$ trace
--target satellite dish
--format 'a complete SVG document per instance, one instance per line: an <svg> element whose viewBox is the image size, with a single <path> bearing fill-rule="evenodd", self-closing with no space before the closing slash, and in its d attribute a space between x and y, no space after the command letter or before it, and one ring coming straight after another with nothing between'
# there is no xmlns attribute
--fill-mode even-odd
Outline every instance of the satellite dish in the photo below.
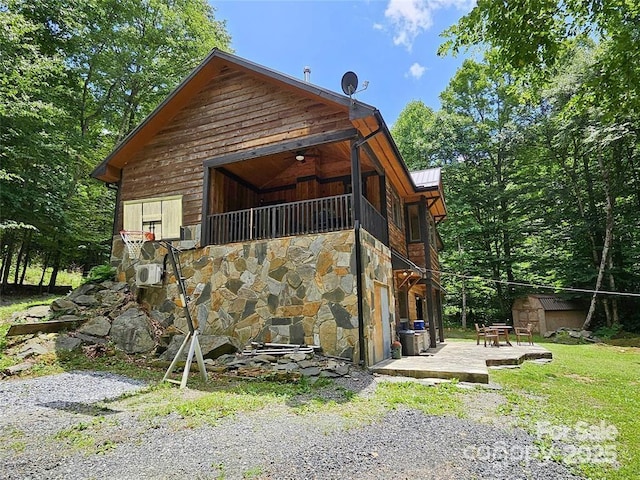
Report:
<svg viewBox="0 0 640 480"><path fill-rule="evenodd" d="M349 96L356 92L358 84L358 78L356 74L351 71L347 71L343 76L341 82L342 89L345 94Z"/></svg>

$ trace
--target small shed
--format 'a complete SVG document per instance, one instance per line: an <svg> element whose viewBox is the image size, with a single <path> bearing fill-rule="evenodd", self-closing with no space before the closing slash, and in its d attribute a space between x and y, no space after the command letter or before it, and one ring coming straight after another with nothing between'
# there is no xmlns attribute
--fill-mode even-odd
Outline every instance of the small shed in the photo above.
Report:
<svg viewBox="0 0 640 480"><path fill-rule="evenodd" d="M516 299L512 308L514 327L525 327L530 322L533 326L533 330L543 335L548 332L554 331L562 327L568 328L581 329L587 314L586 310L577 302L566 300L554 295L529 295Z"/></svg>

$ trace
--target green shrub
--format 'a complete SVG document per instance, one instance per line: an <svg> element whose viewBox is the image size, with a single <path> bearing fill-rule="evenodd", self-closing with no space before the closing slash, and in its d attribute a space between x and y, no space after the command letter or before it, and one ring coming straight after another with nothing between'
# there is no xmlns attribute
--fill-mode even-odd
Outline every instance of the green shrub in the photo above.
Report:
<svg viewBox="0 0 640 480"><path fill-rule="evenodd" d="M100 283L104 281L111 280L115 280L116 272L116 268L109 265L99 265L91 269L87 277L83 283Z"/></svg>
<svg viewBox="0 0 640 480"><path fill-rule="evenodd" d="M610 326L604 326L599 328L594 332L594 336L595 336L601 339L607 340L613 338L620 333L622 329L622 325L617 324Z"/></svg>
<svg viewBox="0 0 640 480"><path fill-rule="evenodd" d="M556 343L570 345L574 345L586 343L582 337L577 338L572 337L568 332L562 331L556 334L553 341Z"/></svg>

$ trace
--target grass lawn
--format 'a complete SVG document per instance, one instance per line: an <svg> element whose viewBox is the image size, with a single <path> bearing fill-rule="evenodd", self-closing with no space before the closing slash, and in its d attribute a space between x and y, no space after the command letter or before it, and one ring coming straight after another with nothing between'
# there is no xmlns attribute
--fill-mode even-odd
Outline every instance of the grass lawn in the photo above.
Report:
<svg viewBox="0 0 640 480"><path fill-rule="evenodd" d="M381 382L372 396L360 396L322 378L315 385L304 379L294 383L280 383L268 381L238 381L223 376L203 385L195 374L189 381L190 389L184 391L160 382L164 373L164 367L155 367L142 356L132 357L111 350L108 355L90 361L80 353L67 353L43 358L30 375L38 375L78 369L105 370L151 381L151 388L116 401L118 408L135 410L152 419L165 417L174 412L191 424L214 423L224 416L260 409L287 409L298 415L314 415L339 414L354 426L374 421L387 411L402 405L421 410L428 414L476 418L474 414L478 409L486 411L488 420L500 425L511 423L521 427L538 437L538 446L542 453L560 462L571 463L576 472L588 478L620 480L640 478L640 348L605 345L566 345L551 343L536 337L536 341L552 351L554 359L551 363L542 365L525 362L520 369L490 371L491 381L502 385L502 390L462 390L453 383L444 383L434 387L412 382ZM11 313L32 305L50 302L53 297L0 307L0 369L16 361L5 355L6 341L4 337ZM565 435L591 434L591 438L568 438L564 443L552 442ZM475 339L475 332L454 332L450 337ZM606 439L592 437L598 433L607 433ZM612 465L602 460L616 460ZM540 431L544 424L546 434Z"/></svg>
<svg viewBox="0 0 640 480"><path fill-rule="evenodd" d="M73 288L77 288L81 284L83 279L82 274L78 272L61 269L58 272L56 279L56 285L69 285ZM28 285L39 285L42 275L42 266L33 265L28 267L25 276L24 283ZM43 281L43 285L48 286L53 270L50 266L45 272ZM14 279L14 268L11 268L9 278Z"/></svg>
<svg viewBox="0 0 640 480"><path fill-rule="evenodd" d="M555 447L551 452L567 461L576 460L578 471L591 478L624 479L640 478L640 349L605 345L565 345L546 343L545 347L552 351L554 359L551 363L541 366L525 362L521 369L495 371L491 373L492 380L505 387L501 393L507 397L507 403L503 410L518 417L521 425L535 433L538 422L548 422L555 427L549 435L544 435L540 442L548 447L551 437L561 437L565 433L604 433L609 435L607 440L596 438L566 447L564 451ZM597 459L616 458L620 468L613 468L606 463L597 464ZM596 460L596 464L580 461L590 459Z"/></svg>

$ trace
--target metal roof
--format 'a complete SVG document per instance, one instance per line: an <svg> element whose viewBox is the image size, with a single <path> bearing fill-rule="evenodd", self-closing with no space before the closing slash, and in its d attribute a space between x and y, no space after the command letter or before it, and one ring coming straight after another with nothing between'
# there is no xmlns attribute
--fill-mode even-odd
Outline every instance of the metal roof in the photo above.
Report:
<svg viewBox="0 0 640 480"><path fill-rule="evenodd" d="M410 172L410 174L416 187L421 188L427 188L438 187L440 183L441 175L441 169L439 167L423 170Z"/></svg>
<svg viewBox="0 0 640 480"><path fill-rule="evenodd" d="M545 311L555 311L578 310L583 310L583 308L576 303L571 301L565 300L555 296L545 295L534 295L540 302Z"/></svg>

